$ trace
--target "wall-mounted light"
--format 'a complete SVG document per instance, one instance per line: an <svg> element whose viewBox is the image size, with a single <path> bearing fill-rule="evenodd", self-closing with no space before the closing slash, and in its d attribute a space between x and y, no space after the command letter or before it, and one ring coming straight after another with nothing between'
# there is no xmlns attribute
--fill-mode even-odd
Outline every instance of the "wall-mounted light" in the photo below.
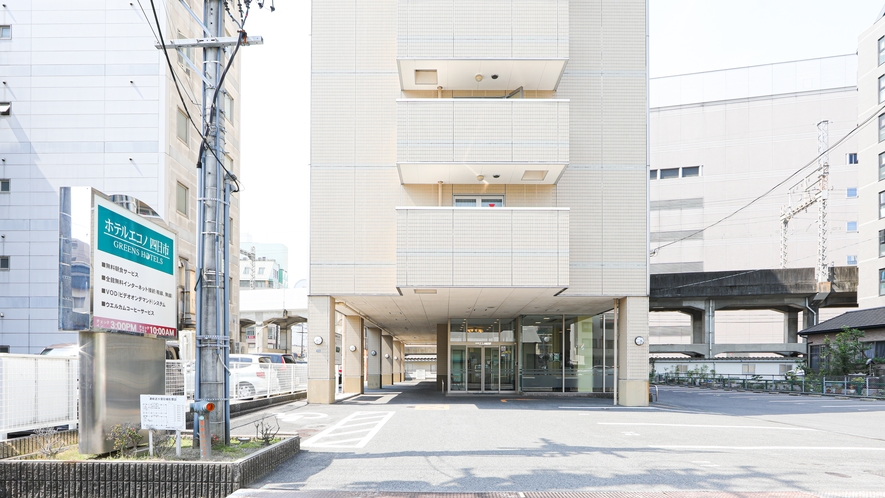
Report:
<svg viewBox="0 0 885 498"><path fill-rule="evenodd" d="M478 177L476 177L478 181L483 181L484 179L484 175L480 175L482 174L478 175L476 176Z"/></svg>
<svg viewBox="0 0 885 498"><path fill-rule="evenodd" d="M352 352L356 351L357 347L355 345L351 345L349 348L350 351Z"/></svg>
<svg viewBox="0 0 885 498"><path fill-rule="evenodd" d="M398 360L398 357L396 356L394 356L394 360Z"/></svg>
<svg viewBox="0 0 885 498"><path fill-rule="evenodd" d="M390 355L386 353L385 352L384 357L385 359L389 359L390 357Z"/></svg>
<svg viewBox="0 0 885 498"><path fill-rule="evenodd" d="M314 339L314 343L317 345L319 345L323 343L323 338L320 336L316 336Z"/></svg>
<svg viewBox="0 0 885 498"><path fill-rule="evenodd" d="M373 350L369 352L371 356L376 356L377 354L378 353L374 350Z"/></svg>
<svg viewBox="0 0 885 498"><path fill-rule="evenodd" d="M483 78L482 74L477 74L475 75L475 79L477 82L481 82Z"/></svg>

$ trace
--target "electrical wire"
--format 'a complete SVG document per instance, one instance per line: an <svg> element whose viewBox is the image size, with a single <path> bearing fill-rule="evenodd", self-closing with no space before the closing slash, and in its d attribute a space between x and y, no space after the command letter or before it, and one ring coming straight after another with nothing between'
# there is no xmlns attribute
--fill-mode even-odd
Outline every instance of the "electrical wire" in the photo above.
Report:
<svg viewBox="0 0 885 498"><path fill-rule="evenodd" d="M191 115L185 100L177 77L176 77L169 53L164 40L154 0L150 0L151 7L156 24L157 30L156 36L159 40L160 45L165 57L175 87L180 100L184 107L185 113L189 121L200 135L200 150L198 156L197 169L202 168L202 159L204 151L209 151L216 160L222 170L224 170L228 177L233 179L236 189L234 192L240 192L239 180L224 166L224 162L218 156L212 147L209 146L206 136L209 130L209 123L207 122L205 132L198 126ZM239 30L238 35L237 44L224 70L213 95L212 103L210 114L215 112L216 106L216 101L219 91L223 84L226 75L234 60L234 56L237 52L245 35L245 31Z"/></svg>
<svg viewBox="0 0 885 498"><path fill-rule="evenodd" d="M805 164L786 178L773 186L762 194L754 198L748 203L715 222L707 226L697 230L688 235L659 246L651 250L651 255L655 255L662 249L687 239L718 225L744 210L770 194L809 167L815 164L818 160L843 143L878 116L885 108L883 105L871 115L841 138L834 144L819 154L812 160Z"/></svg>

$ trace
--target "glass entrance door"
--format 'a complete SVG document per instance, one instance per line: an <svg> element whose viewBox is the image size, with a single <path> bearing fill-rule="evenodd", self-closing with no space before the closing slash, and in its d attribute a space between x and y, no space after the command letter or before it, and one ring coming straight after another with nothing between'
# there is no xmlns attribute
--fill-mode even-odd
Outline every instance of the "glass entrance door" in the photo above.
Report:
<svg viewBox="0 0 885 498"><path fill-rule="evenodd" d="M482 391L482 382L483 378L482 373L483 368L482 355L482 348L478 347L468 347L467 362L467 390L470 391L478 392Z"/></svg>
<svg viewBox="0 0 885 498"><path fill-rule="evenodd" d="M484 347L484 376L483 391L488 392L497 392L500 390L499 385L500 374L499 367L500 367L499 356L497 347Z"/></svg>

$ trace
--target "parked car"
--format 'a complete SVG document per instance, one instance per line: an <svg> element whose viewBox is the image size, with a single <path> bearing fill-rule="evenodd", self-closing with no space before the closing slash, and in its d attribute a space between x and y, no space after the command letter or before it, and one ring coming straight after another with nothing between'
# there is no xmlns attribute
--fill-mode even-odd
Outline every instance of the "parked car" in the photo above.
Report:
<svg viewBox="0 0 885 498"><path fill-rule="evenodd" d="M295 364L296 361L293 355L288 353L260 353L260 356L265 356L270 358L272 363L283 364Z"/></svg>
<svg viewBox="0 0 885 498"><path fill-rule="evenodd" d="M272 367L272 362L269 356L253 354L231 354L229 358L230 378L230 396L238 398L251 398L257 395L279 391L279 380L275 371Z"/></svg>
<svg viewBox="0 0 885 498"><path fill-rule="evenodd" d="M79 356L79 348L77 343L63 343L61 344L54 344L46 347L38 354L46 356Z"/></svg>

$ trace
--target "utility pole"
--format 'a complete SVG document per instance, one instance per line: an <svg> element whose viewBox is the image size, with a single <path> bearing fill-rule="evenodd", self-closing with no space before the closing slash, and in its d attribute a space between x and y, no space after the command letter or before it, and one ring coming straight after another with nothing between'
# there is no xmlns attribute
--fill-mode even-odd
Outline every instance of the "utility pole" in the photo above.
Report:
<svg viewBox="0 0 885 498"><path fill-rule="evenodd" d="M247 37L242 28L243 10L240 4L241 21L236 37L225 37L223 25L227 2L223 0L206 0L203 5L202 21L190 8L185 0L178 1L202 29L203 37L195 39L169 40L161 49L176 49L185 60L188 56L181 49L195 47L203 49L203 66L197 67L188 59L188 64L203 80L201 118L200 124L204 134L205 146L201 145L200 166L198 170L197 248L196 329L196 372L195 401L221 404L225 409L209 412L209 432L228 445L230 437L230 412L227 368L230 344L229 275L229 251L230 233L229 212L231 188L236 179L232 172L227 171L221 161L225 156L225 136L219 101L223 94L222 79L229 61L241 45L263 44L262 37ZM226 54L225 48L236 46L234 50ZM199 424L194 414L194 428ZM201 441L200 445L212 443Z"/></svg>

